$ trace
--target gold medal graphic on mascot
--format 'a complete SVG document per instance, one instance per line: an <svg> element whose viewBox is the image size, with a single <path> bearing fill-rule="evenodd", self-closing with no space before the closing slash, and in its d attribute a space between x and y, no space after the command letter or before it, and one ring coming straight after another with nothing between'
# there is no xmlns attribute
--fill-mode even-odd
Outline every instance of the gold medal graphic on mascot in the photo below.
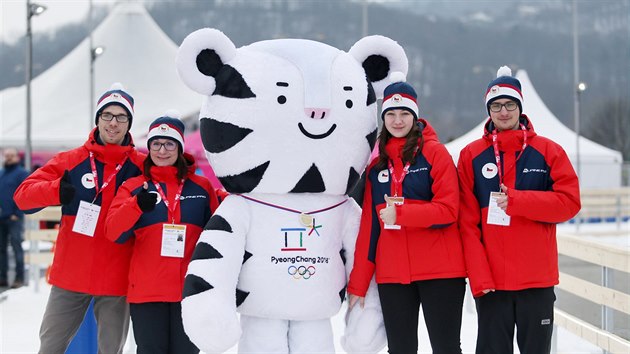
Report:
<svg viewBox="0 0 630 354"><path fill-rule="evenodd" d="M300 213L299 218L301 224L306 227L311 227L313 222L313 216L305 213Z"/></svg>

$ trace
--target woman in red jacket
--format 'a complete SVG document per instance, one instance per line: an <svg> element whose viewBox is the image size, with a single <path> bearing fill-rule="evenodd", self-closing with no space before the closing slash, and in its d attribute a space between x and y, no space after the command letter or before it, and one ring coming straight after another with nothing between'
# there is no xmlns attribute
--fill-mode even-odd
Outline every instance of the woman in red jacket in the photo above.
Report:
<svg viewBox="0 0 630 354"><path fill-rule="evenodd" d="M209 181L204 177L195 175L195 163L192 156L184 153L184 126L175 112L168 112L165 116L158 118L151 124L148 135L149 154L144 163L144 174L129 180L119 189L107 217L106 228L106 238L121 244L134 235L134 243L129 275L129 285L127 294L138 353L198 353L199 351L188 338L184 331L181 318L181 304L185 274L192 257L194 248L204 227L218 204L216 194Z"/></svg>
<svg viewBox="0 0 630 354"><path fill-rule="evenodd" d="M418 316L421 303L433 353L461 353L460 336L466 272L460 236L456 225L458 209L458 184L456 170L449 153L439 141L435 132L425 119L419 119L416 91L405 82L396 82L385 88L382 115L384 127L379 136L379 157L368 167L361 225L356 247L354 265L348 286L350 309L359 300L362 304L372 277L375 273L388 341L389 353L416 353L418 349Z"/></svg>

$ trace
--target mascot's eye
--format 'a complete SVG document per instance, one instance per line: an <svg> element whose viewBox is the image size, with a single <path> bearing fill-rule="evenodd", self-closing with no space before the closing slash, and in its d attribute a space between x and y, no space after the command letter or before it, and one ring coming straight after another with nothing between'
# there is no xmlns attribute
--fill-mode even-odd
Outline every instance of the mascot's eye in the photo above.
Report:
<svg viewBox="0 0 630 354"><path fill-rule="evenodd" d="M353 102L351 100L347 100L345 103L347 108L352 108L353 106Z"/></svg>
<svg viewBox="0 0 630 354"><path fill-rule="evenodd" d="M281 96L278 96L277 100L279 104L282 104L286 103L287 99L284 95L279 95Z"/></svg>

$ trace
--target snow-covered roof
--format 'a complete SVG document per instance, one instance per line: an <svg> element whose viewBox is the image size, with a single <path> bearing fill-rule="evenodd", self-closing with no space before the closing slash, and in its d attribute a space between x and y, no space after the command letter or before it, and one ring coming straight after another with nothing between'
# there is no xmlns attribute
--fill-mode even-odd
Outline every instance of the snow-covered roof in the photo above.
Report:
<svg viewBox="0 0 630 354"><path fill-rule="evenodd" d="M176 72L175 59L178 46L164 33L150 16L142 4L125 2L117 4L109 15L93 32L93 45L105 47L105 52L95 60L94 73L94 102L115 82L121 82L135 99L135 113L131 131L137 140L147 132L149 123L170 108L178 109L184 118L197 112L201 104L201 97L182 84ZM75 147L85 141L89 132L94 126L95 117L90 104L90 79L89 66L91 54L88 37L57 63L31 81L32 121L32 144L34 149L65 149ZM24 147L26 131L26 86L21 86L0 91L0 146Z"/></svg>

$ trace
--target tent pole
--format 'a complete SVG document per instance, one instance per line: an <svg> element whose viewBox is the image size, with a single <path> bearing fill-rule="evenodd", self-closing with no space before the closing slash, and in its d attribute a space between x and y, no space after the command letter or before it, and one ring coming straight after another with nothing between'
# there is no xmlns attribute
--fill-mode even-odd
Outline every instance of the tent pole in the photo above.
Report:
<svg viewBox="0 0 630 354"><path fill-rule="evenodd" d="M30 172L32 165L32 151L31 128L31 89L32 67L32 35L31 22L32 12L30 0L26 0L26 7L27 24L26 31L26 59L25 68L26 78L25 76L26 86L26 135L24 160L25 168Z"/></svg>

